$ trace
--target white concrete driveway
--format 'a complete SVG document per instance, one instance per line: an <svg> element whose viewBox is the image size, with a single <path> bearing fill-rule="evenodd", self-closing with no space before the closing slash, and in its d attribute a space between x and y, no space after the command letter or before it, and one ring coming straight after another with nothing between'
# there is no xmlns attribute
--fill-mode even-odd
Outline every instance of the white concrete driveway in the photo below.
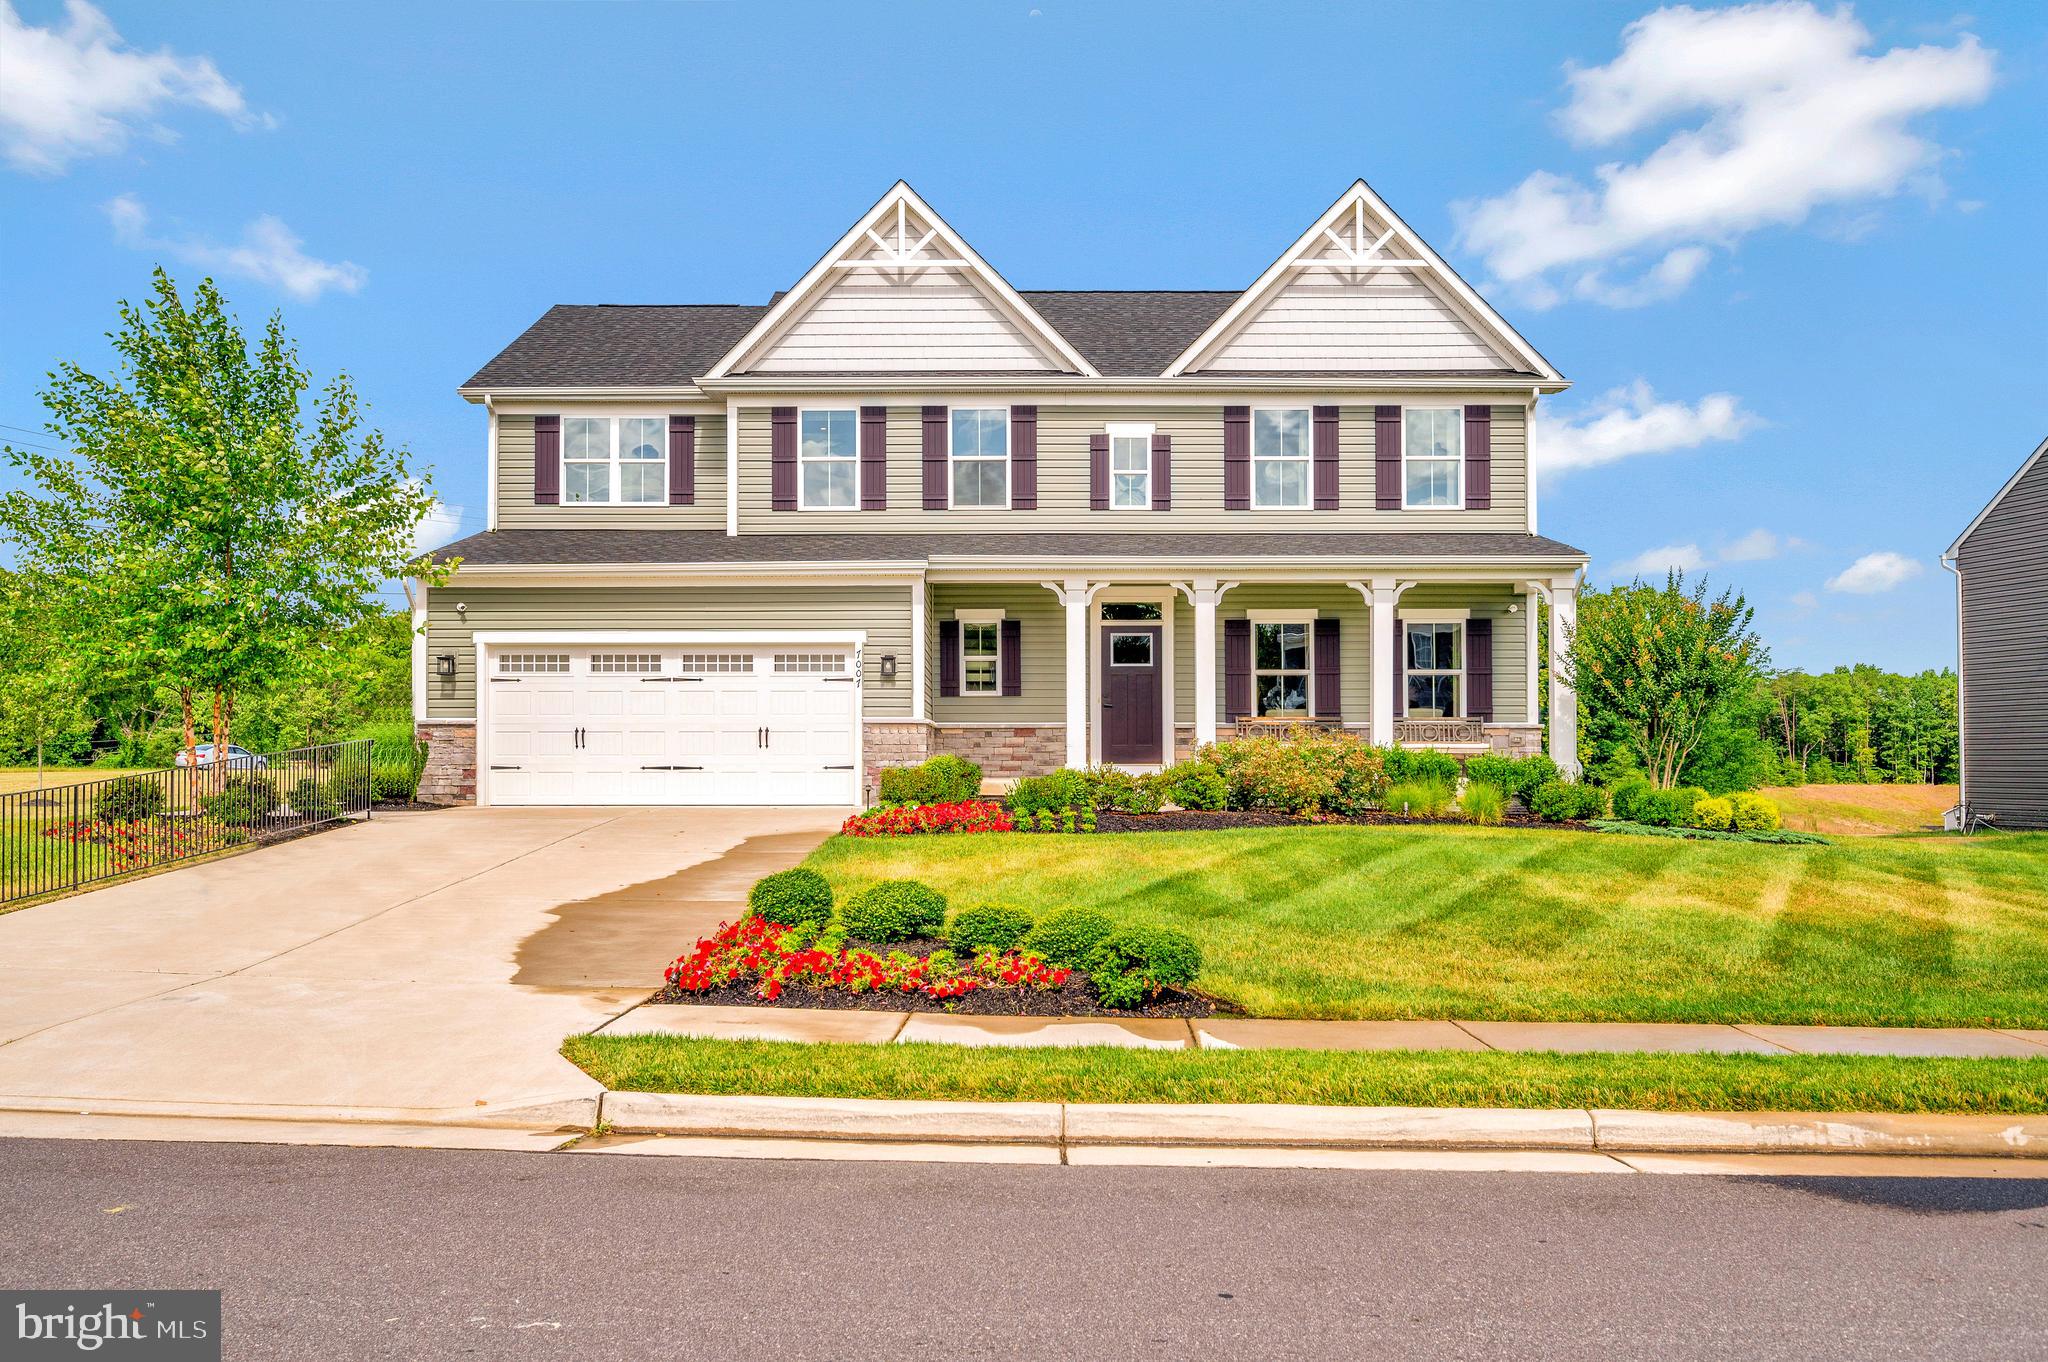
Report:
<svg viewBox="0 0 2048 1362"><path fill-rule="evenodd" d="M667 962L740 903L752 879L803 858L844 816L831 810L468 809L382 816L358 826L0 916L0 1113L91 1113L311 1121L453 1122L539 1129L572 1122L598 1086L556 1053L564 1036L594 1028L651 992Z"/></svg>

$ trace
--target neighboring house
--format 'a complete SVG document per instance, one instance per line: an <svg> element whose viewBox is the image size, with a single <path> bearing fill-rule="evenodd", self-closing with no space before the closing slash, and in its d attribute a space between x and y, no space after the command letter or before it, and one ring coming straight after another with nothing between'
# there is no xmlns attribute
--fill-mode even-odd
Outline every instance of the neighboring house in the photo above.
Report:
<svg viewBox="0 0 2048 1362"><path fill-rule="evenodd" d="M1961 779L1959 808L1962 822L1977 817L2004 828L2048 828L2048 614L2040 606L2048 596L2048 442L2044 441L1948 549L1942 560L1957 576Z"/></svg>
<svg viewBox="0 0 2048 1362"><path fill-rule="evenodd" d="M463 562L450 584L419 593L414 702L430 750L427 796L492 803L857 803L885 767L956 751L1000 779L1068 764L1156 767L1219 737L1264 723L1323 722L1372 738L1463 750L1539 751L1538 599L1570 626L1585 554L1539 534L1527 439L1535 402L1567 381L1360 181L1245 291L1016 291L904 183L891 188L793 287L763 305L555 306L460 389L488 412L489 530L446 547ZM1574 752L1575 699L1552 679L1549 750Z"/></svg>

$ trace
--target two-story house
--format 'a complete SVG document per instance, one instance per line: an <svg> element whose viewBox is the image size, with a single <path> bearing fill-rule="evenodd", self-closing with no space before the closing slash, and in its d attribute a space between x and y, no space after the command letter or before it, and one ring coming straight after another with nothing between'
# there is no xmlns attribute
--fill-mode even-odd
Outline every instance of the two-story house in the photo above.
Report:
<svg viewBox="0 0 2048 1362"><path fill-rule="evenodd" d="M1378 742L1526 752L1540 749L1538 600L1569 629L1585 554L1539 534L1527 439L1536 401L1568 386L1564 378L1361 180L1246 289L1230 291L1017 291L905 184L894 186L794 284L762 305L554 306L459 390L487 413L489 528L444 549L462 562L448 585L416 591L415 707L431 751L425 797L495 804L856 804L882 767L957 751L998 779L1070 764L1157 767L1218 738L1264 724L1336 724ZM1552 669L1548 749L1572 766L1575 702Z"/></svg>

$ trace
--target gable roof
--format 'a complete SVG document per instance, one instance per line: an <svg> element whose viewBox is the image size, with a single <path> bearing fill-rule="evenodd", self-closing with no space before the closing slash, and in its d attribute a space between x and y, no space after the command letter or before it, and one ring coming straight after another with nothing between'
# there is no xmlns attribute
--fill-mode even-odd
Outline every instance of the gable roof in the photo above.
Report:
<svg viewBox="0 0 2048 1362"><path fill-rule="evenodd" d="M841 281L834 276L851 263L877 261L870 269L910 276L934 269L955 271L1044 352L1057 369L1097 377L1094 367L955 232L905 181L898 180L789 291L776 299L745 337L703 375L712 379L748 369L785 328L794 325ZM922 230L914 243L908 240L905 223L913 214ZM885 236L892 223L896 233L893 244Z"/></svg>
<svg viewBox="0 0 2048 1362"><path fill-rule="evenodd" d="M1562 375L1472 288L1360 178L1341 196L1163 372L1170 377L1198 371L1301 271L1337 267L1359 274L1394 268L1406 270L1431 293L1449 303L1514 362L1504 368L1526 371L1548 380L1562 382ZM1345 243L1337 229L1349 221L1362 225L1368 216L1377 228L1369 244L1361 232L1354 242Z"/></svg>
<svg viewBox="0 0 2048 1362"><path fill-rule="evenodd" d="M1949 558L1956 557L1964 543L2026 477L2048 452L2048 440L2044 440L2021 465L1947 549L1943 556Z"/></svg>
<svg viewBox="0 0 2048 1362"><path fill-rule="evenodd" d="M765 305L557 305L550 309L462 386L469 388L582 387L667 387L691 384L739 341L768 309Z"/></svg>

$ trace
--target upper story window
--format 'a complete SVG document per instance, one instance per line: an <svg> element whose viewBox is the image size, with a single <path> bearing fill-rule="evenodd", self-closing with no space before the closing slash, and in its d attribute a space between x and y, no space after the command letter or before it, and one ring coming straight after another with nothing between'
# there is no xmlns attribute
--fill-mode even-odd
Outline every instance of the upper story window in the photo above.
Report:
<svg viewBox="0 0 2048 1362"><path fill-rule="evenodd" d="M1463 502L1463 414L1461 408L1429 409L1408 408L1404 412L1404 509L1460 509Z"/></svg>
<svg viewBox="0 0 2048 1362"><path fill-rule="evenodd" d="M1107 428L1109 447L1111 508L1149 510L1152 502L1151 426L1110 424Z"/></svg>
<svg viewBox="0 0 2048 1362"><path fill-rule="evenodd" d="M950 414L950 452L951 505L956 508L1006 508L1009 500L1009 414L1006 408L953 408Z"/></svg>
<svg viewBox="0 0 2048 1362"><path fill-rule="evenodd" d="M858 419L856 410L850 409L806 409L801 412L799 425L800 505L804 510L849 510L857 508Z"/></svg>
<svg viewBox="0 0 2048 1362"><path fill-rule="evenodd" d="M1412 718L1458 717L1463 661L1461 622L1406 621L1404 625L1406 688L1406 712Z"/></svg>
<svg viewBox="0 0 2048 1362"><path fill-rule="evenodd" d="M1310 411L1306 408L1258 408L1252 412L1252 491L1254 508L1305 508L1309 505L1310 433Z"/></svg>
<svg viewBox="0 0 2048 1362"><path fill-rule="evenodd" d="M561 501L566 504L664 504L667 499L666 418L659 416L602 417L564 416L561 421L562 483Z"/></svg>

